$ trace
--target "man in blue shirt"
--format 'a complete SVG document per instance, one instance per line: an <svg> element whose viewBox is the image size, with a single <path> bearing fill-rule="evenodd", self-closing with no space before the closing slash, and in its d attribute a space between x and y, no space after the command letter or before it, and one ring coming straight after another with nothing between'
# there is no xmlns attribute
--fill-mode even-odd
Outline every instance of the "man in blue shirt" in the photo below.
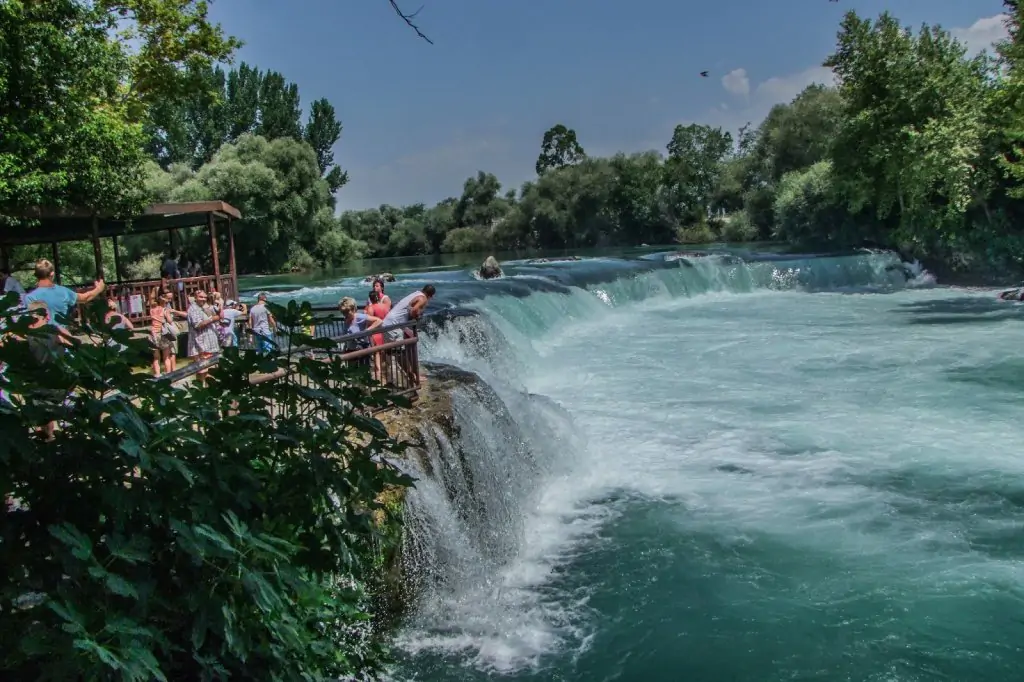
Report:
<svg viewBox="0 0 1024 682"><path fill-rule="evenodd" d="M93 300L105 290L104 280L97 280L93 289L80 293L54 283L54 264L46 259L41 259L35 265L35 276L37 280L37 287L25 296L26 305L36 301L45 303L50 313L50 323L62 329L65 325L69 314L74 305L87 303Z"/></svg>

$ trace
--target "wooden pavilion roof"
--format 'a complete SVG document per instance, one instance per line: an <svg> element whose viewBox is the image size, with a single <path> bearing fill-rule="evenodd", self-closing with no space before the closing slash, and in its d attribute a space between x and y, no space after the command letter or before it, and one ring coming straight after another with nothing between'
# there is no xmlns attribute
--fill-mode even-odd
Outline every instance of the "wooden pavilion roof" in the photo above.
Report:
<svg viewBox="0 0 1024 682"><path fill-rule="evenodd" d="M128 218L119 218L94 214L85 210L58 208L54 209L38 208L27 211L20 217L32 225L0 227L0 247L86 240L131 234L200 226L206 226L211 218L218 221L241 219L241 214L237 209L222 201L152 204L141 215Z"/></svg>

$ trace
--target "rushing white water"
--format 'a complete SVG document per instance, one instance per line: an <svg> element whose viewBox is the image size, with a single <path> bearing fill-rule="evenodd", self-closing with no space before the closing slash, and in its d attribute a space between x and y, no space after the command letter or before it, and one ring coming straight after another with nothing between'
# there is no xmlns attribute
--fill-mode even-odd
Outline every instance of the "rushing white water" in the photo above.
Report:
<svg viewBox="0 0 1024 682"><path fill-rule="evenodd" d="M460 443L437 438L430 458L435 471L410 495L410 532L418 538L421 564L431 576L397 644L405 657L395 677L422 680L508 678L545 680L1010 679L1024 657L1024 481L1020 337L1021 306L996 302L990 292L911 287L932 282L919 271L906 288L889 255L748 266L714 262L522 297L490 294L475 304L482 317L458 319L423 349L424 356L474 370L487 385L455 391Z"/></svg>

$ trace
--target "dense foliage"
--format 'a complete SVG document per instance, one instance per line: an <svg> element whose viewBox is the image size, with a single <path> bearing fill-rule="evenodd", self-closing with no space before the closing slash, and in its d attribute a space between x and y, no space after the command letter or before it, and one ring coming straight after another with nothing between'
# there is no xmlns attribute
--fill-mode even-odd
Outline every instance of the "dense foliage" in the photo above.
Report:
<svg viewBox="0 0 1024 682"><path fill-rule="evenodd" d="M0 311L5 330L0 361L8 364L0 383L12 402L0 402L0 489L6 500L0 521L0 673L4 679L212 680L216 679L325 680L371 671L381 663L380 639L372 637L366 590L395 535L380 495L390 486L404 487L409 480L371 457L402 450L363 409L388 403L383 391L367 392L367 377L337 360L327 363L288 351L265 359L228 349L205 387L194 384L177 390L133 370L135 355L147 352L122 331L110 331L95 320L88 329L100 343L75 342L69 353L52 355L43 372L29 345L49 328L31 329L32 315L12 316L15 297L9 296ZM294 306L273 309L284 326L297 326L310 312ZM292 368L285 379L253 385L249 376ZM52 441L45 440L34 429L56 419L61 423ZM130 348L126 354L101 341L111 337Z"/></svg>
<svg viewBox="0 0 1024 682"><path fill-rule="evenodd" d="M141 169L144 158L142 123L150 103L175 99L192 87L184 67L201 68L229 56L237 42L224 37L219 27L208 23L206 3L195 0L52 0L45 2L8 0L0 4L0 219L35 205L69 205L108 210L130 210L141 205Z"/></svg>

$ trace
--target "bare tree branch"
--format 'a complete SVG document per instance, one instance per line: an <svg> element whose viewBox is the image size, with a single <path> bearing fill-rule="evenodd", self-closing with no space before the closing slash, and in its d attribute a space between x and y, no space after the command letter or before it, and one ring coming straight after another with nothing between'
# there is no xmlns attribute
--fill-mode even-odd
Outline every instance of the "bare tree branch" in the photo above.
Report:
<svg viewBox="0 0 1024 682"><path fill-rule="evenodd" d="M422 6L414 12L407 14L402 11L395 0L389 0L391 6L398 15L407 25L413 29L418 36L430 44L434 44L432 40L424 34L416 24L412 21L423 8Z"/></svg>

